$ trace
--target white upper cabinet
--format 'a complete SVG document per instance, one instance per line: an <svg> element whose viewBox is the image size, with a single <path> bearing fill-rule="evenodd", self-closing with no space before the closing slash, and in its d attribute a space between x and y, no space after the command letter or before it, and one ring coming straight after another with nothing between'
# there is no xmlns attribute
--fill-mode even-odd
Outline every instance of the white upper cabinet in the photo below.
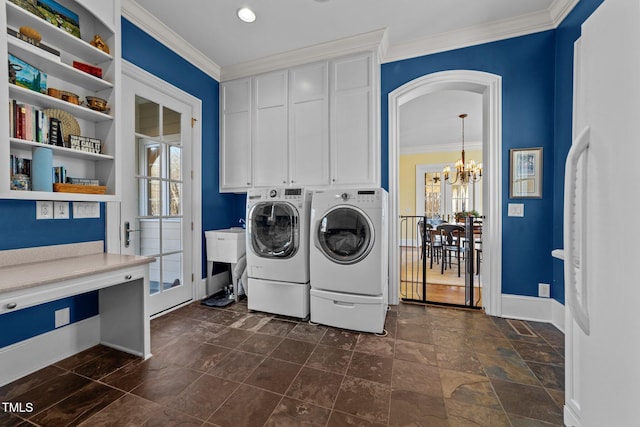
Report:
<svg viewBox="0 0 640 427"><path fill-rule="evenodd" d="M1 70L0 96L7 101L0 103L0 148L0 199L115 201L119 196L119 162L120 126L119 122L120 102L119 96L121 72L120 57L120 1L56 0L64 17L63 22L53 25L44 18L43 6L27 1L17 3L5 0L0 11L0 24L4 29L0 41L0 54L12 65ZM60 177L53 174L54 169L65 173L67 178L81 178L92 186L79 187L62 182L54 184ZM56 118L61 121L62 137L58 142L49 139L50 123ZM29 27L42 37L39 43L18 32L21 27ZM87 97L97 97L107 101L106 109L89 107ZM97 33L109 48L101 50L90 43ZM36 78L29 81L26 71L33 67ZM81 71L81 67L92 68L93 72ZM38 185L34 185L34 173L38 176Z"/></svg>
<svg viewBox="0 0 640 427"><path fill-rule="evenodd" d="M251 161L252 157L251 146L251 79L247 78L223 83L220 87L220 168L220 189L227 191L244 191L252 185Z"/></svg>
<svg viewBox="0 0 640 427"><path fill-rule="evenodd" d="M287 132L288 110L288 72L284 70L253 77L254 103L254 120L252 129L253 137L253 185L257 187L264 186L282 185L288 183L288 139Z"/></svg>
<svg viewBox="0 0 640 427"><path fill-rule="evenodd" d="M372 187L380 185L379 162L378 104L377 97L379 83L375 56L371 51L363 54L303 65L221 84L221 191L243 191L250 187L287 186L300 186L318 188L333 186L353 186ZM238 109L231 108L228 99L231 90L240 92L239 87L244 87ZM229 122L231 117L235 118L234 127Z"/></svg>
<svg viewBox="0 0 640 427"><path fill-rule="evenodd" d="M375 183L377 179L379 144L376 143L377 135L375 123L377 116L374 80L374 70L371 53L331 61L331 89L330 93L331 103L331 122L332 184L337 185L360 185L367 186Z"/></svg>
<svg viewBox="0 0 640 427"><path fill-rule="evenodd" d="M328 96L328 66L326 62L322 62L294 68L290 72L290 108L289 133L290 137L289 146L289 184L297 186L325 186L329 184L330 167L329 162Z"/></svg>

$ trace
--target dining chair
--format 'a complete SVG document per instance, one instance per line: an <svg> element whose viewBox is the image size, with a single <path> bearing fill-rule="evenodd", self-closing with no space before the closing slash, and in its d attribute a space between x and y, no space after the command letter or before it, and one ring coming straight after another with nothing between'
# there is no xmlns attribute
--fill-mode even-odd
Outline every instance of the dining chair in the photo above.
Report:
<svg viewBox="0 0 640 427"><path fill-rule="evenodd" d="M465 249L463 243L462 245L465 229L464 227L456 224L441 224L436 228L440 232L440 236L442 248L442 255L441 274L443 274L447 264L451 269L452 261L452 255L456 257L458 269L458 277L461 277L461 254L463 257Z"/></svg>
<svg viewBox="0 0 640 427"><path fill-rule="evenodd" d="M433 268L433 260L436 259L436 263L439 263L439 259L441 255L442 249L441 239L440 238L439 233L428 221L425 225L424 221L420 220L418 224L421 241L426 245L426 253L430 260L430 268ZM421 248L421 257L422 255L422 246Z"/></svg>

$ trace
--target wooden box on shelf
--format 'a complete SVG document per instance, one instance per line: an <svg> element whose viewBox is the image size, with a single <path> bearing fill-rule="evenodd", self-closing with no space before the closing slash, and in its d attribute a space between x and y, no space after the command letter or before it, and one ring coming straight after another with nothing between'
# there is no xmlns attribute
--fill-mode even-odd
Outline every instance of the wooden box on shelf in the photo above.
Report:
<svg viewBox="0 0 640 427"><path fill-rule="evenodd" d="M54 192L78 193L89 194L106 194L107 186L93 185L72 184L66 183L54 183L53 188Z"/></svg>

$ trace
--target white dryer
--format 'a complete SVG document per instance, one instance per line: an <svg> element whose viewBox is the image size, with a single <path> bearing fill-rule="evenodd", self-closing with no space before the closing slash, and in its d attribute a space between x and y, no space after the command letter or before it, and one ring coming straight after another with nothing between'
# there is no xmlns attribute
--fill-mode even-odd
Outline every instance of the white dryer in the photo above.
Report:
<svg viewBox="0 0 640 427"><path fill-rule="evenodd" d="M352 190L331 190L314 192L311 213L310 269L311 275L311 318L313 322L354 330L379 333L383 331L388 301L388 195L384 189L356 189Z"/></svg>
<svg viewBox="0 0 640 427"><path fill-rule="evenodd" d="M248 309L295 317L306 318L309 314L309 292L310 288L309 255L309 223L312 193L301 188L250 189L247 194L247 231L246 254L248 285Z"/></svg>

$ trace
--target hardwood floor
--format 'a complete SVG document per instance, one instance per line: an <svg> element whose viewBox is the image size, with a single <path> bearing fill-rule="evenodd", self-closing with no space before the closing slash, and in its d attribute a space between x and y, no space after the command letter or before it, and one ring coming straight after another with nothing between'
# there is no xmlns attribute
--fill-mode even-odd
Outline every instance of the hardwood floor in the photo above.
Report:
<svg viewBox="0 0 640 427"><path fill-rule="evenodd" d="M401 247L400 287L400 297L412 300L425 300L429 302L464 305L466 297L464 270L464 260L462 266L462 272L460 277L457 276L457 267L454 259L451 268L446 268L442 274L440 260L434 259L432 267L430 258L426 258L426 297L423 299L423 288L422 284L423 272L423 261L417 248L411 247ZM480 282L480 276L476 275L474 279L474 306L482 307L482 288Z"/></svg>

